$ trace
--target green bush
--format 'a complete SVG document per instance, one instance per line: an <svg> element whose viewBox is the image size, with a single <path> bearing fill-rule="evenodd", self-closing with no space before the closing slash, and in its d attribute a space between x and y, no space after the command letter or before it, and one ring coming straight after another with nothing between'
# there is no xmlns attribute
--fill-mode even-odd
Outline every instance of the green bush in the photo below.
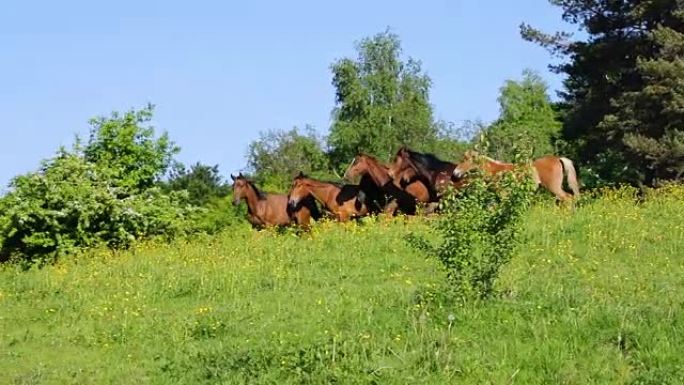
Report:
<svg viewBox="0 0 684 385"><path fill-rule="evenodd" d="M187 191L189 196L189 202L195 206L207 206L214 200L225 197L230 193L231 187L228 183L224 182L219 172L218 165L210 166L198 162L188 167L181 163L177 163L173 166L168 180L159 184L166 191Z"/></svg>
<svg viewBox="0 0 684 385"><path fill-rule="evenodd" d="M514 172L507 172L496 177L488 177L480 173L472 176L468 185L457 191L449 191L440 203L442 214L433 227L441 239L435 244L423 236L409 235L409 242L420 250L440 260L445 267L456 296L463 300L480 299L490 296L493 292L493 286L501 268L511 259L517 243L517 238L521 225L521 216L530 205L535 187L528 171L521 169Z"/></svg>
<svg viewBox="0 0 684 385"><path fill-rule="evenodd" d="M186 231L184 219L194 210L184 204L185 193L163 194L157 187L141 191L131 191L115 185L97 165L86 161L80 154L62 150L56 157L43 163L41 170L17 177L10 184L11 191L0 200L0 260L17 259L27 261L48 257L53 258L79 248L105 244L112 247L125 247L135 240L145 237L160 236L171 238Z"/></svg>
<svg viewBox="0 0 684 385"><path fill-rule="evenodd" d="M243 224L247 225L246 216L247 216L245 203L237 207L232 205L232 194L225 197L215 197L210 200L192 216L192 225L193 231L208 234L216 234L223 230L232 226Z"/></svg>
<svg viewBox="0 0 684 385"><path fill-rule="evenodd" d="M157 137L152 126L143 126L152 118L152 105L140 110L132 110L122 114L114 113L108 118L92 119L89 140L84 147L78 138L72 150L60 149L56 156L43 162L39 170L14 178L8 194L0 199L0 262L10 260L28 261L49 260L78 249L104 244L110 247L125 248L136 240L153 237L173 238L190 230L193 222L188 220L197 209L188 204L188 191L164 192L155 184L167 171L174 154L179 150L164 132Z"/></svg>

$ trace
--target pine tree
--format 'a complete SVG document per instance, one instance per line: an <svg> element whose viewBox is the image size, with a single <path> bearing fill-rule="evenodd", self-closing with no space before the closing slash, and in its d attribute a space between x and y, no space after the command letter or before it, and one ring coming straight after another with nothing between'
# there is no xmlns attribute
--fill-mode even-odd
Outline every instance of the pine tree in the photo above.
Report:
<svg viewBox="0 0 684 385"><path fill-rule="evenodd" d="M654 185L663 179L676 179L681 177L681 137L677 106L681 89L682 73L678 68L682 59L681 34L684 30L683 3L678 0L551 0L552 4L562 7L564 20L577 25L588 34L586 41L571 41L566 33L545 34L527 25L521 27L522 36L547 48L554 54L570 60L554 68L559 72L566 74L563 109L564 125L562 135L565 140L571 143L580 162L604 181Z"/></svg>

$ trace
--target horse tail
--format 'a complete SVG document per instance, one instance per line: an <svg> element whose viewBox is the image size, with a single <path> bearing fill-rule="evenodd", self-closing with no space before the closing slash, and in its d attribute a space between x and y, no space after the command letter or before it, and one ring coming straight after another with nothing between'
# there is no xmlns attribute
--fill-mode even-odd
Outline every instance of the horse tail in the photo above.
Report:
<svg viewBox="0 0 684 385"><path fill-rule="evenodd" d="M572 161L570 159L563 157L559 158L566 173L567 182L572 191L575 198L579 197L580 192L579 189L579 185L575 168Z"/></svg>

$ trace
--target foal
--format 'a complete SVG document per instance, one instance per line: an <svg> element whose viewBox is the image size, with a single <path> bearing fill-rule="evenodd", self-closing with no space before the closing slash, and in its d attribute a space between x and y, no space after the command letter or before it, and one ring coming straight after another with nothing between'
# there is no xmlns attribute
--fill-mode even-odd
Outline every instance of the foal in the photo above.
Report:
<svg viewBox="0 0 684 385"><path fill-rule="evenodd" d="M344 222L352 218L364 216L368 213L368 208L365 202L365 198L361 192L358 185L345 185L334 183L321 181L307 177L302 172L294 178L291 189L288 196L289 207L296 207L304 197L311 195L329 211L335 215L337 219Z"/></svg>
<svg viewBox="0 0 684 385"><path fill-rule="evenodd" d="M254 228L260 228L276 226L284 226L295 224L308 229L311 218L316 219L320 218L320 213L313 198L309 195L304 197L298 204L292 207L288 206L287 194L269 194L261 192L255 185L240 173L237 177L230 174L233 181L233 204L237 206L242 200L246 201L248 209L248 220Z"/></svg>

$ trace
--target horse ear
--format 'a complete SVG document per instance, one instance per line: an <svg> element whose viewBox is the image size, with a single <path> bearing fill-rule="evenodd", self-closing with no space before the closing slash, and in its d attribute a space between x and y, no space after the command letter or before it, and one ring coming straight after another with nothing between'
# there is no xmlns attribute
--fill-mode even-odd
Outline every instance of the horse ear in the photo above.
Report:
<svg viewBox="0 0 684 385"><path fill-rule="evenodd" d="M231 172L230 177L234 182L236 179L237 179Z"/></svg>

